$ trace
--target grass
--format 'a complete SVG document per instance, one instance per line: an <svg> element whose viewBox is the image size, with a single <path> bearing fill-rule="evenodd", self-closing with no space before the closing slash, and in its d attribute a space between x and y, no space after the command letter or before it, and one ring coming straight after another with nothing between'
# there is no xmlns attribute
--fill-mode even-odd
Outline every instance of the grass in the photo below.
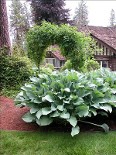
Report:
<svg viewBox="0 0 116 155"><path fill-rule="evenodd" d="M55 132L31 132L5 131L1 131L1 155L116 155L116 132L110 132L107 134L98 132L90 133L91 132L82 133L72 138L69 133Z"/></svg>

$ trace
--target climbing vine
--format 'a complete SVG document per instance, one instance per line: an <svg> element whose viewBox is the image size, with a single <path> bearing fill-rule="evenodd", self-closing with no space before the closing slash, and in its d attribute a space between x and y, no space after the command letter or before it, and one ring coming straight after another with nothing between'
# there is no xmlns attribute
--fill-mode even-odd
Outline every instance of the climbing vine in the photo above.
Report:
<svg viewBox="0 0 116 155"><path fill-rule="evenodd" d="M41 63L45 57L46 53L46 49L51 45L57 44L60 47L62 55L66 57L66 59L71 61L73 69L80 70L84 63L87 58L87 49L91 40L90 37L85 37L85 35L77 31L76 28L68 25L60 25L60 26L46 22L43 22L42 25L38 26L37 25L30 29L27 35L27 39L28 53L30 57L34 60L38 67L39 67Z"/></svg>

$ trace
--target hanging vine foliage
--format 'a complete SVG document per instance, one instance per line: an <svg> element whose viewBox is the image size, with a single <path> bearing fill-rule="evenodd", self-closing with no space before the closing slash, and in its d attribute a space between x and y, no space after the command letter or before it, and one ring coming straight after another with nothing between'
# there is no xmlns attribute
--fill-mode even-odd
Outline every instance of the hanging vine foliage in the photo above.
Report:
<svg viewBox="0 0 116 155"><path fill-rule="evenodd" d="M79 70L83 66L87 55L85 54L87 53L86 51L90 44L89 44L91 40L90 37L85 37L83 33L77 32L76 28L68 25L60 25L60 26L46 22L43 22L42 25L38 26L37 25L30 29L27 35L27 42L29 58L30 56L35 62L38 68L45 57L46 53L46 49L51 45L57 44L60 47L62 55L66 57L66 59L70 60L74 69Z"/></svg>

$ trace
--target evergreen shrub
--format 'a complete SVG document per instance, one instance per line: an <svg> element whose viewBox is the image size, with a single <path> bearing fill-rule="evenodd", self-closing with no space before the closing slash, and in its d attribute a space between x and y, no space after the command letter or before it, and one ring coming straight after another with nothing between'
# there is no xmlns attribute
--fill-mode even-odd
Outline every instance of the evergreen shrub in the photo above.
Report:
<svg viewBox="0 0 116 155"><path fill-rule="evenodd" d="M31 75L31 71L32 65L29 59L25 57L14 57L5 55L1 55L0 58L0 90L2 90L4 88L16 87L16 86L24 84L28 79L29 81L29 76Z"/></svg>

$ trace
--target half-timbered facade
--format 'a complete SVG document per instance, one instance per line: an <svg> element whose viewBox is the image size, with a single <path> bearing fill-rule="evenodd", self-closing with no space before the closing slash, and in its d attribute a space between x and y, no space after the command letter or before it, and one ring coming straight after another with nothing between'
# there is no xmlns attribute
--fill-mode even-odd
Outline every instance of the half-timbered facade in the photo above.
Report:
<svg viewBox="0 0 116 155"><path fill-rule="evenodd" d="M81 27L81 32L85 32L87 35L87 33L97 41L97 45L102 49L102 52L99 52L99 53L95 51L95 52L94 56L97 61L98 61L101 66L102 67L109 68L113 71L116 71L116 27L107 27L91 26L86 26L82 28Z"/></svg>
<svg viewBox="0 0 116 155"><path fill-rule="evenodd" d="M86 26L82 28L79 31L83 32L90 35L90 36L96 40L97 44L102 50L102 52L99 52L99 53L95 51L94 58L99 62L100 66L105 68L109 68L113 71L116 71L116 27L108 27L90 26ZM50 63L53 64L56 69L58 69L62 66L63 66L66 60L61 54L59 49L54 52L48 51L47 54L46 59L46 63Z"/></svg>

